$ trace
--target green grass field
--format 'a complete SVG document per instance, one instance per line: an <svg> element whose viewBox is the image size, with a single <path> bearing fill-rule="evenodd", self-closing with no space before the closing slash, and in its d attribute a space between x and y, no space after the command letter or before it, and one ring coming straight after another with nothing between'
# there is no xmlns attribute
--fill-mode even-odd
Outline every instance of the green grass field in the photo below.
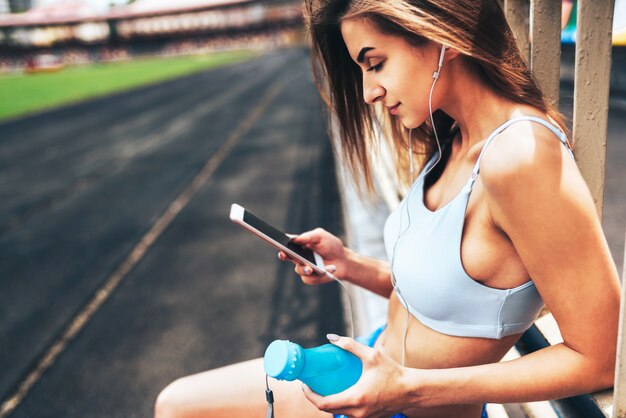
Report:
<svg viewBox="0 0 626 418"><path fill-rule="evenodd" d="M229 51L200 56L189 56L165 58L147 58L121 62L96 64L84 66L68 67L53 73L44 73L9 75L0 75L0 120L10 119L31 113L107 94L190 74L205 69L235 62L256 56L257 53L250 51Z"/></svg>

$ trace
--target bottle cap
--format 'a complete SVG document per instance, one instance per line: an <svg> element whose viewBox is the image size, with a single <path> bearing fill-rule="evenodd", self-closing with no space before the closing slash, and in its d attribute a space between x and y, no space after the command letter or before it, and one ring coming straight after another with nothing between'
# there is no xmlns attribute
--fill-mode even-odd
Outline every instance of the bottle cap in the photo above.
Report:
<svg viewBox="0 0 626 418"><path fill-rule="evenodd" d="M264 368L267 375L280 380L286 380L291 381L297 379L301 372L304 366L305 360L304 354L302 348L296 344L286 340L276 340L267 347L264 357Z"/></svg>

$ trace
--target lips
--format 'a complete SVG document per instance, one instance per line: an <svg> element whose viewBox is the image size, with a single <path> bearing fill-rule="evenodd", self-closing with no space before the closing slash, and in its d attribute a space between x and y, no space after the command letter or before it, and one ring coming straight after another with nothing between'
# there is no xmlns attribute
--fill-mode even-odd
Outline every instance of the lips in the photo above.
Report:
<svg viewBox="0 0 626 418"><path fill-rule="evenodd" d="M398 112L398 108L400 104L401 103L399 103L392 107L388 107L389 110L391 114L396 115Z"/></svg>

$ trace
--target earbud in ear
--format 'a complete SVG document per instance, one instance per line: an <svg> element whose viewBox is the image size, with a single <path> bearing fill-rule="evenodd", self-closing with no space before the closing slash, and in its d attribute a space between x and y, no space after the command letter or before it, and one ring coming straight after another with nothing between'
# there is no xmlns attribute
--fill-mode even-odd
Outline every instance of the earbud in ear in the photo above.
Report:
<svg viewBox="0 0 626 418"><path fill-rule="evenodd" d="M442 45L438 63L438 67L436 71L433 73L433 77L435 80L438 79L441 69L443 65L443 60L445 55L445 51L448 47L444 45Z"/></svg>
<svg viewBox="0 0 626 418"><path fill-rule="evenodd" d="M441 68L443 64L444 54L445 56L445 51L447 48L447 46L443 45L442 46L439 59L438 66L440 68Z"/></svg>

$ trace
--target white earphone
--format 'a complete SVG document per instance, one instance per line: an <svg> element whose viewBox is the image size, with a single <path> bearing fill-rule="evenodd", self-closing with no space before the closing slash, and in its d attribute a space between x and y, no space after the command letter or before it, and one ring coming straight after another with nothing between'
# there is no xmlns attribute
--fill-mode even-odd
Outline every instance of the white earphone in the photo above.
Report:
<svg viewBox="0 0 626 418"><path fill-rule="evenodd" d="M401 299L407 310L407 314L405 327L402 344L401 365L405 366L406 340L408 332L410 315L409 306L399 289L393 271L397 244L402 235L410 229L410 213L407 207L407 215L409 224L405 230L401 233L401 215L398 236L394 245L392 253L391 266L391 279L394 290ZM440 161L442 152L441 147L436 130L433 117L432 106L432 95L434 87L442 69L445 51L449 47L442 45L438 63L437 69L433 74L433 81L429 95L429 109L431 124L438 148L438 154L437 159L421 177L424 178ZM413 181L414 177L413 159L411 134L412 130L410 128L409 137L409 163L410 177L412 184L404 201L406 209L410 194L416 182Z"/></svg>
<svg viewBox="0 0 626 418"><path fill-rule="evenodd" d="M439 157L441 153L441 150L436 130L434 126L434 121L432 115L432 93L436 82L439 77L443 64L445 52L448 47L444 45L442 45L438 62L437 69L432 76L434 80L430 91L429 100L429 107L431 122L437 143L439 151ZM409 152L410 161L409 169L411 182L414 178L414 168L413 161L412 144L411 135L412 129L410 129L409 136ZM439 160L432 166L437 164Z"/></svg>
<svg viewBox="0 0 626 418"><path fill-rule="evenodd" d="M442 45L442 46L438 63L438 68L433 74L433 78L436 79L439 77L440 71L443 65L444 55L445 55L445 51L448 47L444 45Z"/></svg>

